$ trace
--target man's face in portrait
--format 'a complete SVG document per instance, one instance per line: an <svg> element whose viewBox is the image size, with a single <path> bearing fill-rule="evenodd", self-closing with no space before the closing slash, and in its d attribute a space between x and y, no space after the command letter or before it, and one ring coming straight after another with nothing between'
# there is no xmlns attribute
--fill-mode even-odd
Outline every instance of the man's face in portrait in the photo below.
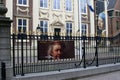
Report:
<svg viewBox="0 0 120 80"><path fill-rule="evenodd" d="M54 59L60 59L61 54L61 50L62 48L60 44L55 44L54 46L53 44L52 54L50 55L52 55Z"/></svg>

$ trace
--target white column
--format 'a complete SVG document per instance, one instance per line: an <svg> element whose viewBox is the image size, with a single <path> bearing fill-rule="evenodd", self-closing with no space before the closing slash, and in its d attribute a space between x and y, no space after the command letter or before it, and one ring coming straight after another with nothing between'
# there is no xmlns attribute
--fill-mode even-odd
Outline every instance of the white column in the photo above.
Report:
<svg viewBox="0 0 120 80"><path fill-rule="evenodd" d="M39 10L40 4L40 0L33 0L33 31L36 31L36 27L38 26L39 22Z"/></svg>
<svg viewBox="0 0 120 80"><path fill-rule="evenodd" d="M6 0L6 7L8 8L8 12L6 14L7 17L10 17L10 19L13 19L12 15L13 17L13 0Z"/></svg>
<svg viewBox="0 0 120 80"><path fill-rule="evenodd" d="M107 0L104 0L105 10L105 20L106 32L106 37L108 37L108 21L107 8Z"/></svg>
<svg viewBox="0 0 120 80"><path fill-rule="evenodd" d="M74 28L73 31L74 29L74 34L75 36L77 32L79 27L79 3L78 5L79 0L74 0L74 26L76 26L72 28Z"/></svg>
<svg viewBox="0 0 120 80"><path fill-rule="evenodd" d="M79 34L81 37L81 31L82 33L81 28L82 21L81 18L82 20L81 16L82 18L81 13L81 0L78 0L78 22ZM82 42L81 39L79 45L80 43L80 50L79 50L80 52L79 57L80 55L80 59L82 59L82 54L83 56L82 49Z"/></svg>
<svg viewBox="0 0 120 80"><path fill-rule="evenodd" d="M94 36L95 32L95 22L94 18L95 20L94 12L91 12L90 10L90 26L91 32L91 36ZM94 6L94 0L90 0L91 5L94 9L95 4Z"/></svg>

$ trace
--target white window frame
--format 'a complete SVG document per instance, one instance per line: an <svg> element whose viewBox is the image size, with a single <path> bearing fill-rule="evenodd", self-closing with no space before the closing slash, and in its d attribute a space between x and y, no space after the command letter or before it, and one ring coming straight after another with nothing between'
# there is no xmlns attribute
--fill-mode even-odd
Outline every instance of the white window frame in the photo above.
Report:
<svg viewBox="0 0 120 80"><path fill-rule="evenodd" d="M73 25L72 27L72 22L66 22L66 35L71 35L72 33L72 29ZM69 27L67 29L67 23ZM67 32L68 29L68 34ZM71 30L71 31L70 32L70 30Z"/></svg>
<svg viewBox="0 0 120 80"><path fill-rule="evenodd" d="M26 20L26 33L25 33L27 36L28 26L28 19L27 18L17 18L16 21L17 19L17 24L16 22L17 28L17 32L18 30L18 20L21 19L23 20L24 19ZM19 40L16 40L16 42L21 42L21 39L17 39ZM23 42L29 42L29 40L25 40L27 39L23 40ZM18 32L17 34L19 34Z"/></svg>
<svg viewBox="0 0 120 80"><path fill-rule="evenodd" d="M43 29L43 33L41 29L41 32L43 34L47 34L48 32L48 21L46 20L40 20L40 28ZM41 22L43 22L43 26L41 26ZM47 27L45 27L45 23L47 23ZM47 31L44 30L47 29Z"/></svg>
<svg viewBox="0 0 120 80"><path fill-rule="evenodd" d="M66 0L65 4L66 2L66 9L65 7L66 11L71 12L72 12L72 0Z"/></svg>
<svg viewBox="0 0 120 80"><path fill-rule="evenodd" d="M88 24L82 23L81 26L81 35L87 36L88 32ZM85 33L83 35L83 30ZM83 27L84 27L84 28L83 29ZM85 27L86 27L86 28L85 29Z"/></svg>
<svg viewBox="0 0 120 80"><path fill-rule="evenodd" d="M26 18L17 18L17 30L19 33L18 28L19 24L18 26L18 20L21 19L22 21L23 22L23 20L26 20L26 33L27 35L28 27L28 19ZM23 23L22 23L21 27L23 28Z"/></svg>
<svg viewBox="0 0 120 80"><path fill-rule="evenodd" d="M60 10L61 6L61 0L53 0L53 10ZM57 4L58 3L59 1L59 4ZM56 1L56 4L55 3Z"/></svg>
<svg viewBox="0 0 120 80"><path fill-rule="evenodd" d="M26 4L23 4L23 0L22 0L22 4L19 4L19 0L17 0L17 5L20 6L28 6L29 4L29 0L26 0Z"/></svg>
<svg viewBox="0 0 120 80"><path fill-rule="evenodd" d="M42 0L43 4L42 2L43 6L41 6L41 0L40 1L40 8L48 8L48 0Z"/></svg>
<svg viewBox="0 0 120 80"><path fill-rule="evenodd" d="M82 2L78 5L81 6L81 10L80 10L82 14L87 14L87 5L86 0L79 0Z"/></svg>

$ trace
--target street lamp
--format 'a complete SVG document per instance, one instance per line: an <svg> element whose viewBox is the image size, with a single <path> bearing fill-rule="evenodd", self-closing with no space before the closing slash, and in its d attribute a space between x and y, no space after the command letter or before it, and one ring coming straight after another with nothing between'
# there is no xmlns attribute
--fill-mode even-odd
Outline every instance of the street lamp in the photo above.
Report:
<svg viewBox="0 0 120 80"><path fill-rule="evenodd" d="M39 25L39 23L36 29L36 34L40 35L41 33L41 29Z"/></svg>
<svg viewBox="0 0 120 80"><path fill-rule="evenodd" d="M8 9L4 6L4 4L3 0L0 0L0 17L4 17L5 13L7 13Z"/></svg>

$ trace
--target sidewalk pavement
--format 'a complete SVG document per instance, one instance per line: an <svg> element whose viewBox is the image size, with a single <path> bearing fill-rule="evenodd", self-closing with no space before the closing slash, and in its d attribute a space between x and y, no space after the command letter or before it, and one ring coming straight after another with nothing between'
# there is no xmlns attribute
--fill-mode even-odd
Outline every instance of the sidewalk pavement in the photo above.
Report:
<svg viewBox="0 0 120 80"><path fill-rule="evenodd" d="M77 79L72 79L75 80L120 80L120 71L114 71L116 72L112 72L100 74L86 77L79 78Z"/></svg>

